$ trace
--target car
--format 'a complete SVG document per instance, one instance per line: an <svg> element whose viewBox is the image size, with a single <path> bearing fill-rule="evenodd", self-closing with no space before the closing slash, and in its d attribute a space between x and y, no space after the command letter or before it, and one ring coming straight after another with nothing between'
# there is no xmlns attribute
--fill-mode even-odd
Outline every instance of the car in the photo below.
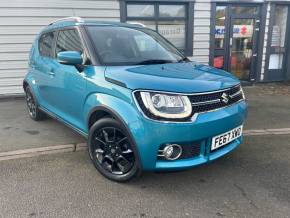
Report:
<svg viewBox="0 0 290 218"><path fill-rule="evenodd" d="M247 114L247 104L240 81L230 73L192 61L167 40L155 31L138 24L111 22L90 21L77 17L69 17L54 22L44 28L36 38L30 51L28 72L23 83L29 115L32 119L37 121L44 118L48 115L62 122L87 138L89 155L96 169L105 177L116 182L125 182L139 175L144 171L170 171L183 170L207 163L223 156L236 148L241 144L243 127Z"/></svg>

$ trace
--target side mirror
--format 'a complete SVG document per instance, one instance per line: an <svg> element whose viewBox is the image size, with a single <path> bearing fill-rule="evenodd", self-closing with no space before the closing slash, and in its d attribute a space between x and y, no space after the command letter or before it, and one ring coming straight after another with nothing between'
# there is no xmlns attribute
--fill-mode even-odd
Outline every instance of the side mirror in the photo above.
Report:
<svg viewBox="0 0 290 218"><path fill-rule="evenodd" d="M57 55L57 61L62 64L71 65L77 66L82 64L83 63L83 59L80 53L76 51L62 51L64 52L59 52Z"/></svg>

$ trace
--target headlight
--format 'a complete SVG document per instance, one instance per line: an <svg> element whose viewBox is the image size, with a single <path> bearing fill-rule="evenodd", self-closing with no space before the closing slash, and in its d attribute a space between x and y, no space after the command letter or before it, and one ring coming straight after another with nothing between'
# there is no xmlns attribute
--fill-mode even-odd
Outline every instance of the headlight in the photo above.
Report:
<svg viewBox="0 0 290 218"><path fill-rule="evenodd" d="M241 85L240 84L240 88L242 95L242 97L245 101L246 98L243 90Z"/></svg>
<svg viewBox="0 0 290 218"><path fill-rule="evenodd" d="M180 119L187 118L191 115L192 111L192 108L191 103L188 97L180 95L163 93L151 92L140 92L140 95L142 102L148 111L152 114L157 117L172 119Z"/></svg>

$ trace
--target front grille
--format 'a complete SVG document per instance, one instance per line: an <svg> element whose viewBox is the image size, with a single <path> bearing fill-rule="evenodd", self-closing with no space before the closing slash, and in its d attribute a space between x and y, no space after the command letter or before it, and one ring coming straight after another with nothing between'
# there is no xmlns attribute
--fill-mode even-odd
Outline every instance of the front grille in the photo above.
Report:
<svg viewBox="0 0 290 218"><path fill-rule="evenodd" d="M184 159L196 157L200 155L200 143L196 144L190 145L186 145L182 146L183 150L182 154L179 159Z"/></svg>
<svg viewBox="0 0 290 218"><path fill-rule="evenodd" d="M171 119L174 121L184 122L185 121L190 121L191 118L194 114L199 113L206 112L229 106L243 99L243 97L242 90L240 85L238 85L224 90L206 93L204 93L188 95L190 101L192 105L192 112L191 116L187 118L177 119ZM164 121L168 121L170 119L155 116L146 108L143 102L139 91L134 93L139 106L145 115L150 118L156 120Z"/></svg>
<svg viewBox="0 0 290 218"><path fill-rule="evenodd" d="M218 109L227 106L229 106L243 99L243 97L242 90L240 85L239 85L228 89L211 93L204 93L193 95L188 96L192 105L192 114L210 111Z"/></svg>

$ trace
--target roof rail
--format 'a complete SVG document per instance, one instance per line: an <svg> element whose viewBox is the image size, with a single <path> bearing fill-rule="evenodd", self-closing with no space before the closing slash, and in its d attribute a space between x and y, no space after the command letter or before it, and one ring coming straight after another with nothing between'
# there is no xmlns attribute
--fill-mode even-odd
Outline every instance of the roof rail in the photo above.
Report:
<svg viewBox="0 0 290 218"><path fill-rule="evenodd" d="M136 25L141 27L145 27L147 26L143 24L138 22L126 22L129 24Z"/></svg>
<svg viewBox="0 0 290 218"><path fill-rule="evenodd" d="M66 17L64 18L58 19L49 24L50 25L54 24L58 22L66 21L70 21L83 22L83 19L80 17Z"/></svg>

